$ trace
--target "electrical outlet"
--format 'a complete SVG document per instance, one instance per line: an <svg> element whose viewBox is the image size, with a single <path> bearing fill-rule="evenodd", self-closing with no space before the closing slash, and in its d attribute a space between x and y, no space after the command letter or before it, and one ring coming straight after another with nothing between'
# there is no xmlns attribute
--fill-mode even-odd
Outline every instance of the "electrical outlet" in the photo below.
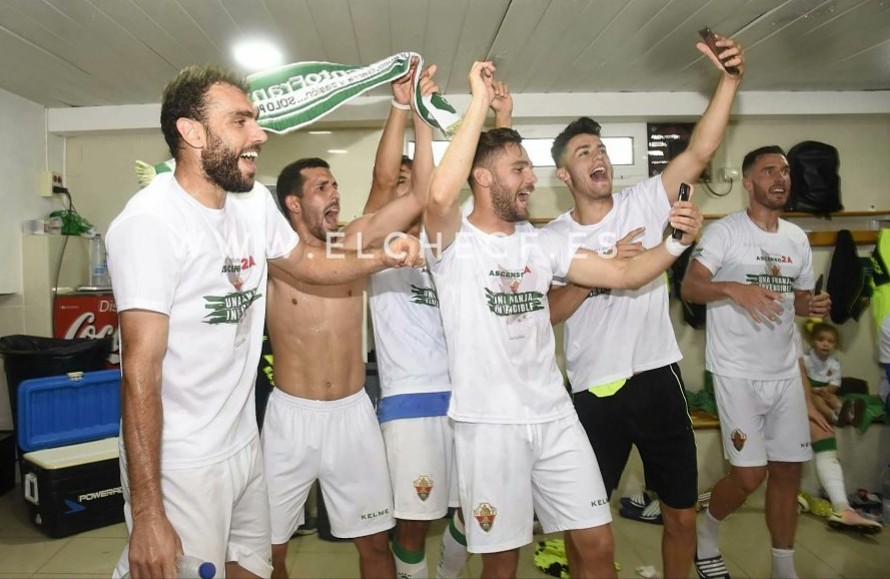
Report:
<svg viewBox="0 0 890 579"><path fill-rule="evenodd" d="M52 197L53 193L52 191L53 183L53 175L50 171L44 170L40 172L38 186L38 195L42 197Z"/></svg>
<svg viewBox="0 0 890 579"><path fill-rule="evenodd" d="M64 187L63 183L62 174L58 172L52 171L52 187Z"/></svg>
<svg viewBox="0 0 890 579"><path fill-rule="evenodd" d="M738 180L740 176L739 170L732 167L723 167L720 174L721 180L725 182L734 181Z"/></svg>

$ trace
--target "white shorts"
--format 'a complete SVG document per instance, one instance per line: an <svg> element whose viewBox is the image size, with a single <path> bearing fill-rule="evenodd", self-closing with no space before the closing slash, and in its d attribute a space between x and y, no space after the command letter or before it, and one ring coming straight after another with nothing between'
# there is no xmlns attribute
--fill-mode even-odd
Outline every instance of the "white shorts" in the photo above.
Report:
<svg viewBox="0 0 890 579"><path fill-rule="evenodd" d="M163 501L167 517L179 536L185 554L213 563L220 577L224 571L226 562L234 562L258 576L266 578L271 576L271 545L268 498L259 439L255 437L249 444L232 456L218 463L194 469L170 470L161 469ZM124 510L128 530L132 532L132 518L125 455L121 453L121 479L125 501ZM114 577L121 577L129 571L128 547L125 548L114 571Z"/></svg>
<svg viewBox="0 0 890 579"><path fill-rule="evenodd" d="M454 462L453 441L453 431L449 418L442 416L390 420L380 425L385 445L390 476L392 481L395 507L394 514L397 519L414 520L435 520L445 516L449 506L458 507L456 466Z"/></svg>
<svg viewBox="0 0 890 579"><path fill-rule="evenodd" d="M608 524L612 520L607 494L594 453L577 416L573 415L549 423L510 425L455 422L454 427L459 479L460 498L463 509L469 551L473 553L501 552L529 544L533 540L532 526L535 512L545 533L590 528Z"/></svg>
<svg viewBox="0 0 890 579"><path fill-rule="evenodd" d="M733 465L739 467L765 466L768 461L789 462L806 462L812 458L811 443L806 401L800 376L779 380L754 380L714 375L713 380L718 410L725 457Z"/></svg>
<svg viewBox="0 0 890 579"><path fill-rule="evenodd" d="M382 436L371 402L364 390L343 399L332 401L314 401L291 396L276 388L270 396L265 415L262 437L270 499L273 545L287 543L299 525L304 522L304 508L313 481L319 480L330 521L332 534L341 538L363 537L387 530L394 526L392 493Z"/></svg>

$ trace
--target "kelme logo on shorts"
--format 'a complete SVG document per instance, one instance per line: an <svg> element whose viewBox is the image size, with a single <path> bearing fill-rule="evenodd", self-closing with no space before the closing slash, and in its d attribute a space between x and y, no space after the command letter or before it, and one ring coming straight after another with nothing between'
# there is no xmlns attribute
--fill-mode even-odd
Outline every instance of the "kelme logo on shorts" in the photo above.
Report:
<svg viewBox="0 0 890 579"><path fill-rule="evenodd" d="M739 429L735 429L731 434L731 439L733 446L736 450L736 451L741 452L745 444L747 437L745 433Z"/></svg>
<svg viewBox="0 0 890 579"><path fill-rule="evenodd" d="M473 510L473 514L483 532L489 532L493 525L497 514L497 509L488 503L484 502L479 504L479 506Z"/></svg>
<svg viewBox="0 0 890 579"><path fill-rule="evenodd" d="M609 503L608 499L597 499L592 501L591 502L591 507L607 506L610 504Z"/></svg>
<svg viewBox="0 0 890 579"><path fill-rule="evenodd" d="M422 501L426 501L430 494L433 487L433 481L428 475L422 475L415 480L414 479L413 485L418 496Z"/></svg>
<svg viewBox="0 0 890 579"><path fill-rule="evenodd" d="M381 516L388 515L391 509L387 508L378 511L361 515L361 520L371 520L377 518Z"/></svg>

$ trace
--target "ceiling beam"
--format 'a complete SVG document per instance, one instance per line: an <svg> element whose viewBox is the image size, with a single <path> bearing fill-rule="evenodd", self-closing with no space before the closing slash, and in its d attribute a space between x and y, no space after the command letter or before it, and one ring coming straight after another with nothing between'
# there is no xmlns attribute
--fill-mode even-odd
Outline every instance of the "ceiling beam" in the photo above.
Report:
<svg viewBox="0 0 890 579"><path fill-rule="evenodd" d="M644 121L653 119L698 117L705 109L709 97L699 93L670 92L664 93L608 93L514 94L514 119L521 120L565 119L586 115L599 119L614 119ZM890 115L890 91L792 92L740 92L733 110L735 120L745 117L781 117L834 115ZM147 104L48 109L48 133L66 136L104 132L159 129L160 104ZM357 97L319 121L330 126L347 125L362 126L383 124L391 100L386 97ZM469 95L448 95L449 101L459 110L465 110L469 102Z"/></svg>

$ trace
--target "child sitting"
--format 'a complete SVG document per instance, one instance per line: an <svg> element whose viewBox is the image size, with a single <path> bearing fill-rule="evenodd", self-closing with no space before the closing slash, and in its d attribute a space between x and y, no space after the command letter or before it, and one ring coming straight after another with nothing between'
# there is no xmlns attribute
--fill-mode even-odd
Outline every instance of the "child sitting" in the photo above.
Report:
<svg viewBox="0 0 890 579"><path fill-rule="evenodd" d="M844 401L837 395L841 384L841 363L833 353L839 345L839 333L836 327L824 322L810 320L804 327L804 333L811 348L804 358L806 372L813 389L813 401L816 407L833 425L842 426L858 423L866 404L862 400Z"/></svg>

